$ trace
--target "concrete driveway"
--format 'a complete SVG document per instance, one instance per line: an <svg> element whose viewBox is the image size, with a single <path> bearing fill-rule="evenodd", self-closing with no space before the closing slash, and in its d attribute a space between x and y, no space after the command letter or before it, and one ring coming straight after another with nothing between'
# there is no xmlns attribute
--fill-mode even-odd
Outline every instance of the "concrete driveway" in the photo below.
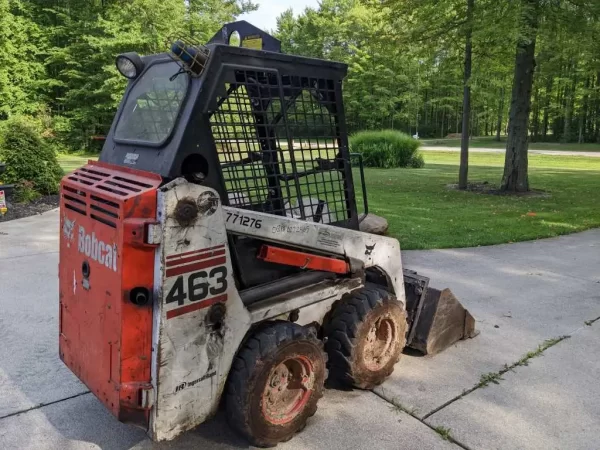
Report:
<svg viewBox="0 0 600 450"><path fill-rule="evenodd" d="M472 340L461 342L434 358L404 355L391 378L374 392L327 390L316 415L305 430L279 449L441 449L458 448L481 449L586 449L598 447L600 440L600 388L596 380L600 369L600 319L600 278L600 229L579 234L541 241L472 249L404 252L405 265L433 278L434 286L449 286L477 318L481 335ZM0 225L0 371L0 449L134 449L157 448L180 449L195 448L228 449L248 447L229 430L221 415L173 442L152 445L142 431L118 423L58 359L57 265L58 261L58 211ZM482 374L490 385L481 387ZM443 440L440 434L450 435L451 441Z"/></svg>

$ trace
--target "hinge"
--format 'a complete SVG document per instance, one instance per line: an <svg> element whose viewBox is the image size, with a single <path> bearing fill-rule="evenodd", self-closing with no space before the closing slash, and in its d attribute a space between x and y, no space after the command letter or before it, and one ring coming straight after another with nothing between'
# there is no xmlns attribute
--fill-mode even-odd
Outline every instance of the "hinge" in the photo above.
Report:
<svg viewBox="0 0 600 450"><path fill-rule="evenodd" d="M162 227L160 223L151 223L147 224L146 243L150 245L159 245L162 241Z"/></svg>

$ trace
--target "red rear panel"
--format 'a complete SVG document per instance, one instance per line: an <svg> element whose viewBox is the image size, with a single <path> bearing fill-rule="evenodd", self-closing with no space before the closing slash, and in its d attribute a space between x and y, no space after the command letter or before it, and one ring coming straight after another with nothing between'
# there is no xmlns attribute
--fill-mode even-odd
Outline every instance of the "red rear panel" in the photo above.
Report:
<svg viewBox="0 0 600 450"><path fill-rule="evenodd" d="M156 221L156 191L161 182L160 176L153 174L96 162L92 162L62 179L61 188L61 229L59 275L60 279L60 357L119 420L147 427L148 416L147 390L151 390L152 301L143 302L145 293L153 293L155 247L144 243L146 225Z"/></svg>

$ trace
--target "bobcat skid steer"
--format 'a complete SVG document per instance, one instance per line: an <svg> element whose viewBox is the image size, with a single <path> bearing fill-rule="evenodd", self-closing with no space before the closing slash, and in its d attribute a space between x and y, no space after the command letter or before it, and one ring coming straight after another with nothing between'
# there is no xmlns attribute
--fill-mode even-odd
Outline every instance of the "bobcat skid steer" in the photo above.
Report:
<svg viewBox="0 0 600 450"><path fill-rule="evenodd" d="M342 99L343 64L282 54L277 40L243 21L226 26L205 46L178 39L167 53L141 57L132 52L117 57L117 69L130 80L98 161L92 162L65 177L61 186L60 298L60 358L119 420L143 427L154 441L169 440L209 419L222 403L232 427L257 446L270 446L293 437L315 413L326 378L367 390L386 380L406 345L431 354L474 334L474 320L450 292L428 288L428 278L403 270L398 240L360 232ZM240 46L228 45L229 39L238 39Z"/></svg>

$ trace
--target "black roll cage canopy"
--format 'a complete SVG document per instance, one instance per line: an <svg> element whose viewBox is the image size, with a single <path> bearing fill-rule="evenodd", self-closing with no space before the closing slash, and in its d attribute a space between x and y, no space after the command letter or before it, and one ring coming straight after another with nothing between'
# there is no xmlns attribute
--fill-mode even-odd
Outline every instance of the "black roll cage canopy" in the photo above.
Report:
<svg viewBox="0 0 600 450"><path fill-rule="evenodd" d="M100 161L128 166L160 174L166 182L182 175L194 182L200 182L218 191L224 204L281 215L285 215L358 229L358 219L342 97L342 82L347 72L346 64L280 53L282 42L244 21L224 25L204 47L209 55L203 72L198 77L190 77L185 95L178 110L169 112L176 115L173 128L163 141L155 144L117 139L114 132L122 116L131 113L124 109L132 90L152 66L177 61L171 53L143 56L144 69L138 77L130 82L104 145ZM228 45L233 35L239 39L240 47ZM327 217L323 217L323 204L327 205ZM173 93L158 92L169 98ZM174 102L167 100L162 103L168 106Z"/></svg>

